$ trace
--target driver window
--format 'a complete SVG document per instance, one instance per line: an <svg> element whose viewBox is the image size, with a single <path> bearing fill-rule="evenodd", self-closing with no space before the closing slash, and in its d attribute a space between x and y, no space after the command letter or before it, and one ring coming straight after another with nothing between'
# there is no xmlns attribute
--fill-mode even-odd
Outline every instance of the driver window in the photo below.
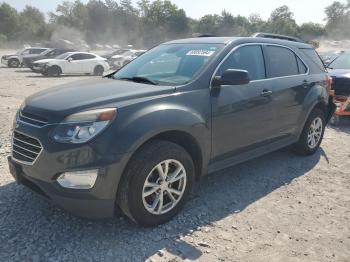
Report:
<svg viewBox="0 0 350 262"><path fill-rule="evenodd" d="M75 61L76 60L81 60L81 55L79 54L73 54L75 55L72 55L66 59L68 60L70 58Z"/></svg>
<svg viewBox="0 0 350 262"><path fill-rule="evenodd" d="M219 69L217 75L222 75L226 70L231 69L236 69L249 71L248 72L250 80L258 80L266 78L265 68L263 55L261 46L257 45L250 45L248 46L244 46L239 48L230 55L224 62Z"/></svg>

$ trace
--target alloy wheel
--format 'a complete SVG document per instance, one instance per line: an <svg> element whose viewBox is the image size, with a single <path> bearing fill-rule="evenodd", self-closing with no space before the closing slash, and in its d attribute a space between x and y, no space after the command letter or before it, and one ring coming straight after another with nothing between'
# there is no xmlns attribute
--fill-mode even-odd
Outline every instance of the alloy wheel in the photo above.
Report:
<svg viewBox="0 0 350 262"><path fill-rule="evenodd" d="M320 117L316 117L312 122L309 129L308 136L308 145L310 149L314 149L318 144L322 136L323 128L323 123L321 118Z"/></svg>
<svg viewBox="0 0 350 262"><path fill-rule="evenodd" d="M156 165L148 175L146 179L143 187L142 196L144 206L149 213L156 215L161 215L166 213L173 209L180 201L184 194L186 186L187 178L186 171L183 165L179 161L172 159L168 159Z"/></svg>

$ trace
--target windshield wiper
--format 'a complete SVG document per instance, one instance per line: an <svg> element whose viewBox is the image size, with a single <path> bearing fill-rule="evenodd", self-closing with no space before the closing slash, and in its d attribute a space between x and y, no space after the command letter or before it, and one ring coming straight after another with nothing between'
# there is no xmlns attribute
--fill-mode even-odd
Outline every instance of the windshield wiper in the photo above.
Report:
<svg viewBox="0 0 350 262"><path fill-rule="evenodd" d="M131 81L139 83L146 83L154 85L158 85L158 83L148 78L139 76L136 76L132 77L127 77L119 78L117 79Z"/></svg>

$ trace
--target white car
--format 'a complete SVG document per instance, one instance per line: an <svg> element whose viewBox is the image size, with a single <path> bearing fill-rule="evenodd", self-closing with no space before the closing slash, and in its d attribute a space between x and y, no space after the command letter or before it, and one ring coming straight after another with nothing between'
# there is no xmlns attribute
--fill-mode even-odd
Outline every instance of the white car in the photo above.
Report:
<svg viewBox="0 0 350 262"><path fill-rule="evenodd" d="M112 57L111 56L110 63L113 68L114 68L118 69L124 66L141 55L145 53L148 50L130 50L120 55L116 55Z"/></svg>
<svg viewBox="0 0 350 262"><path fill-rule="evenodd" d="M48 76L59 76L62 74L86 74L103 75L103 73L109 70L109 66L106 59L92 53L82 52L68 52L58 56L53 59L46 59L35 61L33 64L33 71L41 73Z"/></svg>
<svg viewBox="0 0 350 262"><path fill-rule="evenodd" d="M14 54L6 55L2 56L1 59L1 63L9 67L16 68L23 64L23 57L35 55L40 54L45 51L49 49L50 48L33 47L29 47L31 48L26 48L21 50Z"/></svg>

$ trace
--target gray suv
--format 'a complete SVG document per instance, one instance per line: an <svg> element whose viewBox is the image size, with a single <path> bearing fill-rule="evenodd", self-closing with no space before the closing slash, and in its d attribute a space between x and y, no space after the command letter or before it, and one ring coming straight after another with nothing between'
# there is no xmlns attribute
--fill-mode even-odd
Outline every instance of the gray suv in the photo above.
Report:
<svg viewBox="0 0 350 262"><path fill-rule="evenodd" d="M195 182L205 175L291 145L298 154L307 155L315 153L320 146L326 125L335 108L329 95L331 80L315 50L309 45L301 42L259 37L240 38L230 37L202 37L168 42L155 47L118 71L103 78L73 83L46 90L27 98L17 113L14 123L12 142L12 153L8 160L11 172L18 182L29 187L57 205L77 215L90 218L112 217L117 205L134 222L147 226L152 226L166 222L178 213L184 205Z"/></svg>

